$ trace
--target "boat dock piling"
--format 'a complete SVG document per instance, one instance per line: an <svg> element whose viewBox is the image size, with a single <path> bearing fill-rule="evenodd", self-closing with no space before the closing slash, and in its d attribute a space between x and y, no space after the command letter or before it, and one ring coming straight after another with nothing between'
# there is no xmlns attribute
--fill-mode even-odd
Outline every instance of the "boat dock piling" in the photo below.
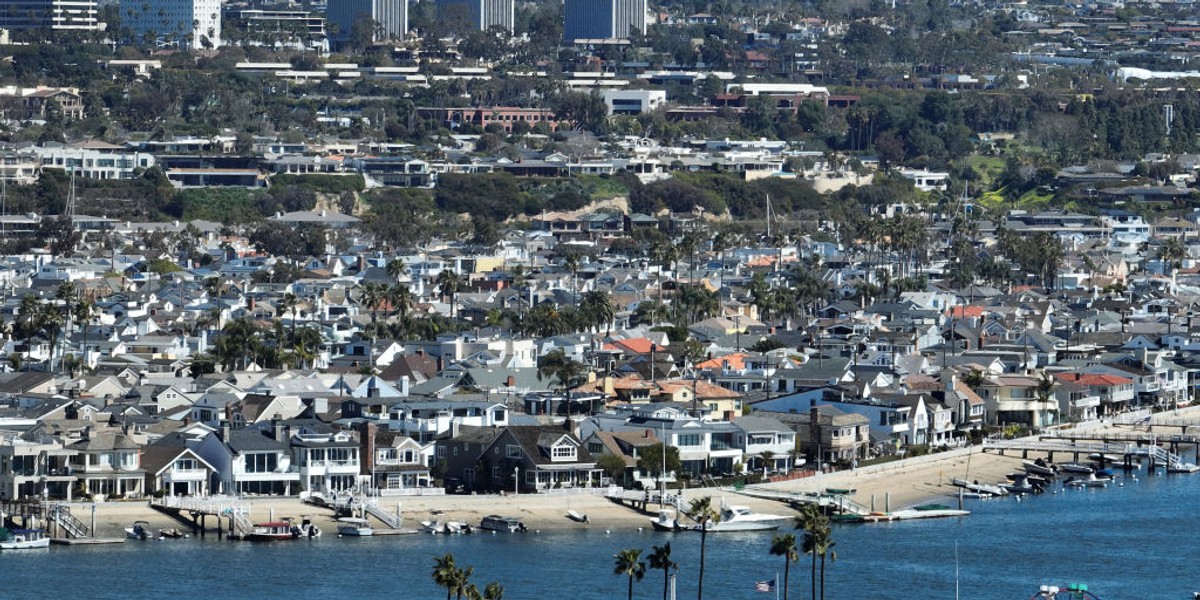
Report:
<svg viewBox="0 0 1200 600"><path fill-rule="evenodd" d="M1191 444L1199 462L1200 460L1200 436L1174 436L1164 437L1151 434L1059 434L1052 436L1043 436L1035 440L1027 439L1005 440L984 440L983 451L994 451L1002 456L1008 451L1020 452L1022 458L1028 459L1030 451L1044 453L1053 463L1055 453L1071 454L1077 463L1082 456L1099 455L1101 464L1106 462L1105 456L1121 457L1126 470L1133 470L1132 459L1137 458L1148 458L1148 472L1153 473L1157 467L1192 469L1194 464L1184 462L1179 452L1181 445ZM1168 443L1170 450L1160 447L1161 443Z"/></svg>

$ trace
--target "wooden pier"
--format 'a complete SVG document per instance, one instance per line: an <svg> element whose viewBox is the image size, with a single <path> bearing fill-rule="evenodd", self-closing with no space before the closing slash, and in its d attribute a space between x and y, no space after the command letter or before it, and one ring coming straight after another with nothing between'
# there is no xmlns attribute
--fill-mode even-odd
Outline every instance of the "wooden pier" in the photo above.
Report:
<svg viewBox="0 0 1200 600"><path fill-rule="evenodd" d="M172 497L150 500L150 507L170 517L192 530L193 535L198 535L203 538L208 533L215 533L220 540L227 533L232 538L239 538L254 530L246 517L249 508L235 498L220 496L202 498Z"/></svg>

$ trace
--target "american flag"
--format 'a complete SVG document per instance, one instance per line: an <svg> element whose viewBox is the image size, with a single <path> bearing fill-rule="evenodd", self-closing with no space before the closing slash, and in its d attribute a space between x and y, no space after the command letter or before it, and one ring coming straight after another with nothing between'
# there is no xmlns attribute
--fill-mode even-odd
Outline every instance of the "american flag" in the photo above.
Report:
<svg viewBox="0 0 1200 600"><path fill-rule="evenodd" d="M774 591L775 583L774 581L756 581L755 586L755 591L760 592L770 592Z"/></svg>

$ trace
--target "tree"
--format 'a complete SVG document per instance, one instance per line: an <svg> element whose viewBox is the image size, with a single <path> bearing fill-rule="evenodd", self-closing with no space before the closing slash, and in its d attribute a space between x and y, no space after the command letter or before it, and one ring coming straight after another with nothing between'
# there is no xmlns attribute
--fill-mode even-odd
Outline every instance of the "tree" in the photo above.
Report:
<svg viewBox="0 0 1200 600"><path fill-rule="evenodd" d="M720 519L720 513L712 504L712 496L705 496L690 500L688 515L699 525L700 543L699 571L697 579L697 600L703 600L703 581L705 565L706 538L710 523L718 523Z"/></svg>
<svg viewBox="0 0 1200 600"><path fill-rule="evenodd" d="M544 378L552 378L557 382L560 389L566 389L584 374L585 368L583 364L567 356L563 349L555 349L540 358L538 365L537 375L540 380Z"/></svg>
<svg viewBox="0 0 1200 600"><path fill-rule="evenodd" d="M615 563L614 570L614 574L619 575L624 575L628 577L628 592L627 596L628 600L632 600L633 594L633 584L635 580L639 581L642 580L645 574L645 563L640 558L642 549L626 549L620 551L614 555Z"/></svg>
<svg viewBox="0 0 1200 600"><path fill-rule="evenodd" d="M662 570L664 574L663 589L663 600L667 600L669 591L670 573L673 570L677 570L679 565L671 560L671 544L668 542L661 546L652 546L652 552L649 556L649 568Z"/></svg>
<svg viewBox="0 0 1200 600"><path fill-rule="evenodd" d="M638 468L651 474L655 479L656 487L660 479L668 473L677 472L682 466L678 447L668 446L661 442L642 448L639 452L637 464ZM666 458L665 463L666 468L664 472L664 446L666 450Z"/></svg>
<svg viewBox="0 0 1200 600"><path fill-rule="evenodd" d="M784 557L785 563L783 586L783 599L788 600L789 587L790 565L799 560L799 555L796 543L796 539L793 534L775 535L769 551L771 555Z"/></svg>
<svg viewBox="0 0 1200 600"><path fill-rule="evenodd" d="M596 464L601 469L614 481L620 479L624 485L626 469L625 460L619 455L608 453L600 455L597 459Z"/></svg>
<svg viewBox="0 0 1200 600"><path fill-rule="evenodd" d="M440 272L436 277L434 282L438 287L440 294L449 299L451 317L455 317L455 297L462 288L464 283L460 275L453 271L447 269Z"/></svg>

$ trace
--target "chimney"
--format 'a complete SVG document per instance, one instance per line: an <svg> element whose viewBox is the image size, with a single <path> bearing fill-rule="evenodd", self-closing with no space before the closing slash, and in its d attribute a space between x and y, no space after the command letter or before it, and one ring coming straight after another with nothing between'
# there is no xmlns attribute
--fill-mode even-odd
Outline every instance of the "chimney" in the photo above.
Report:
<svg viewBox="0 0 1200 600"><path fill-rule="evenodd" d="M654 433L652 429L647 429L645 430L644 431L644 439L648 439L654 436Z"/></svg>
<svg viewBox="0 0 1200 600"><path fill-rule="evenodd" d="M450 422L450 435L451 439L459 437L460 428L461 424L457 419L452 419Z"/></svg>
<svg viewBox="0 0 1200 600"><path fill-rule="evenodd" d="M506 384L506 387L511 388L515 387L515 376L511 374L507 376L505 384Z"/></svg>
<svg viewBox="0 0 1200 600"><path fill-rule="evenodd" d="M377 428L377 424L365 421L360 424L360 474L365 475L369 475L373 472L375 456L374 456ZM376 483L372 481L372 486Z"/></svg>
<svg viewBox="0 0 1200 600"><path fill-rule="evenodd" d="M255 308L255 301L253 297L248 295L246 301L246 305L248 310L253 311Z"/></svg>
<svg viewBox="0 0 1200 600"><path fill-rule="evenodd" d="M955 374L948 372L943 371L944 388L944 392L948 395L954 392L956 384L956 378Z"/></svg>
<svg viewBox="0 0 1200 600"><path fill-rule="evenodd" d="M402 396L410 396L410 391L411 381L409 375L405 375L400 378L399 383L399 390Z"/></svg>
<svg viewBox="0 0 1200 600"><path fill-rule="evenodd" d="M222 421L221 428L221 440L227 443L230 441L231 433L230 422L227 420Z"/></svg>
<svg viewBox="0 0 1200 600"><path fill-rule="evenodd" d="M279 413L275 413L271 421L275 441L284 442L286 439L284 435L284 427L281 422L281 416Z"/></svg>

